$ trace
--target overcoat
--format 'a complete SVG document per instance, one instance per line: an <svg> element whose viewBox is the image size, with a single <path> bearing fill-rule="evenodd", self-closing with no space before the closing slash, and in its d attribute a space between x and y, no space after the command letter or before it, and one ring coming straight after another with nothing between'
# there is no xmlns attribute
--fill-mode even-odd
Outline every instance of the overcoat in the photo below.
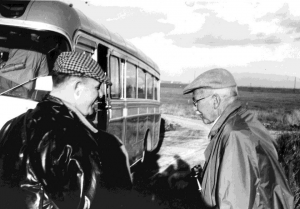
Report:
<svg viewBox="0 0 300 209"><path fill-rule="evenodd" d="M205 151L205 157L206 161L203 168L202 189L203 199L208 206L213 208L228 209L294 209L293 196L283 170L278 161L278 158L273 139L265 128L257 119L255 115L248 110L242 107L238 99L227 107L213 127L209 135L210 142Z"/></svg>
<svg viewBox="0 0 300 209"><path fill-rule="evenodd" d="M123 191L131 189L131 177L129 171L127 153L122 149L123 145L115 136L92 128L75 112L69 108L58 98L49 95L32 110L30 110L5 124L0 133L0 200L1 208L9 209L22 208L34 209L71 208L116 208L120 201L116 197L117 190Z"/></svg>

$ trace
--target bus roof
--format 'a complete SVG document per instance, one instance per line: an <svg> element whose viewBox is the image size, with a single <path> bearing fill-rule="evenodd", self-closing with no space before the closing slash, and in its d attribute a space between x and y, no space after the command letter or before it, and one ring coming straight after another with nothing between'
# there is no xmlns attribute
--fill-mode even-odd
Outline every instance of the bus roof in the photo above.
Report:
<svg viewBox="0 0 300 209"><path fill-rule="evenodd" d="M38 1L32 0L28 5L23 15L16 19L23 20L47 24L53 26L68 36L69 40L72 40L75 34L78 30L83 31L95 37L99 37L103 41L109 43L114 46L130 54L146 64L153 69L159 74L159 69L156 63L147 56L141 51L135 47L132 43L124 39L118 34L110 32L106 27L94 21L89 18L84 14L80 10L74 9L72 5L61 1ZM62 15L65 18L61 18Z"/></svg>

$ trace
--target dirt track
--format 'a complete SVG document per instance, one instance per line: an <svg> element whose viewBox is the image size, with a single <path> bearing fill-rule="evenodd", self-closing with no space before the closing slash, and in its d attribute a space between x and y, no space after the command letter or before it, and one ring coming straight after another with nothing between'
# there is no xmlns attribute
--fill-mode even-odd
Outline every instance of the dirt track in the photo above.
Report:
<svg viewBox="0 0 300 209"><path fill-rule="evenodd" d="M201 120L189 119L181 117L170 115L163 114L162 117L166 122L168 124L172 124L171 129L172 127L176 130L166 131L165 134L162 146L158 154L161 156L158 162L160 168L159 171L160 172L164 171L167 167L173 164L176 168L178 158L186 162L191 168L195 165L204 163L204 151L208 144L208 140L207 137L209 133L210 127L203 124Z"/></svg>
<svg viewBox="0 0 300 209"><path fill-rule="evenodd" d="M172 130L166 131L164 136L163 143L159 152L160 157L158 160L159 169L159 173L165 170L170 165L178 166L177 163L178 158L184 161L191 167L195 165L200 164L203 166L205 160L204 156L204 152L209 142L207 138L211 127L207 125L203 124L202 120L190 119L182 117L172 115L162 114L162 117L166 122ZM275 139L279 133L276 131L270 131L270 133Z"/></svg>
<svg viewBox="0 0 300 209"><path fill-rule="evenodd" d="M134 208L165 209L192 209L201 208L197 206L198 199L193 199L198 193L195 180L190 175L191 168L196 165L204 163L204 151L208 143L207 137L209 133L209 127L203 125L202 121L184 118L171 115L162 114L162 118L167 128L167 130L162 133L163 141L161 147L158 153L150 157L135 170L133 174L133 187L136 192L135 202L141 205Z"/></svg>

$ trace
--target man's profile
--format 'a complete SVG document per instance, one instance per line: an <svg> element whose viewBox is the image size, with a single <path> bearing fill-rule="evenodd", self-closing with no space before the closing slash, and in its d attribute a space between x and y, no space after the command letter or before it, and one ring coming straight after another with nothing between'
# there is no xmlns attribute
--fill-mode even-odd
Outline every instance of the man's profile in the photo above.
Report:
<svg viewBox="0 0 300 209"><path fill-rule="evenodd" d="M94 105L98 98L100 86L109 81L97 62L87 55L76 52L62 52L56 60L52 75L53 85L53 90L39 103L35 109L30 110L6 123L0 132L0 197L1 207L6 208L91 208L99 207L110 208L118 208L122 203L118 192L131 189L131 179L127 154L121 141L116 137L106 132L97 129L85 118L94 113ZM109 198L116 200L111 202Z"/></svg>
<svg viewBox="0 0 300 209"><path fill-rule="evenodd" d="M183 94L192 93L193 97L194 110L198 113L205 124L213 124L208 137L210 142L205 151L205 164L203 168L202 187L202 194L205 204L210 208L218 208L222 209L227 208L235 209L250 208L278 209L284 208L293 209L293 195L291 191L285 175L278 161L278 156L274 144L275 142L263 125L258 120L255 115L244 107L239 100L237 86L234 78L230 72L221 68L216 68L205 72L200 75L184 89Z"/></svg>

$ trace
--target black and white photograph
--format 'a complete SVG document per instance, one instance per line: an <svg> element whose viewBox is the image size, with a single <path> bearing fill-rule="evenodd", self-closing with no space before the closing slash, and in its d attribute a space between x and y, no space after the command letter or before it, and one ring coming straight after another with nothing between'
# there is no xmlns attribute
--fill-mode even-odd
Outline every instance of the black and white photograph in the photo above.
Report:
<svg viewBox="0 0 300 209"><path fill-rule="evenodd" d="M289 0L73 0L0 0L0 209L230 209L300 209L300 15L300 1Z"/></svg>

